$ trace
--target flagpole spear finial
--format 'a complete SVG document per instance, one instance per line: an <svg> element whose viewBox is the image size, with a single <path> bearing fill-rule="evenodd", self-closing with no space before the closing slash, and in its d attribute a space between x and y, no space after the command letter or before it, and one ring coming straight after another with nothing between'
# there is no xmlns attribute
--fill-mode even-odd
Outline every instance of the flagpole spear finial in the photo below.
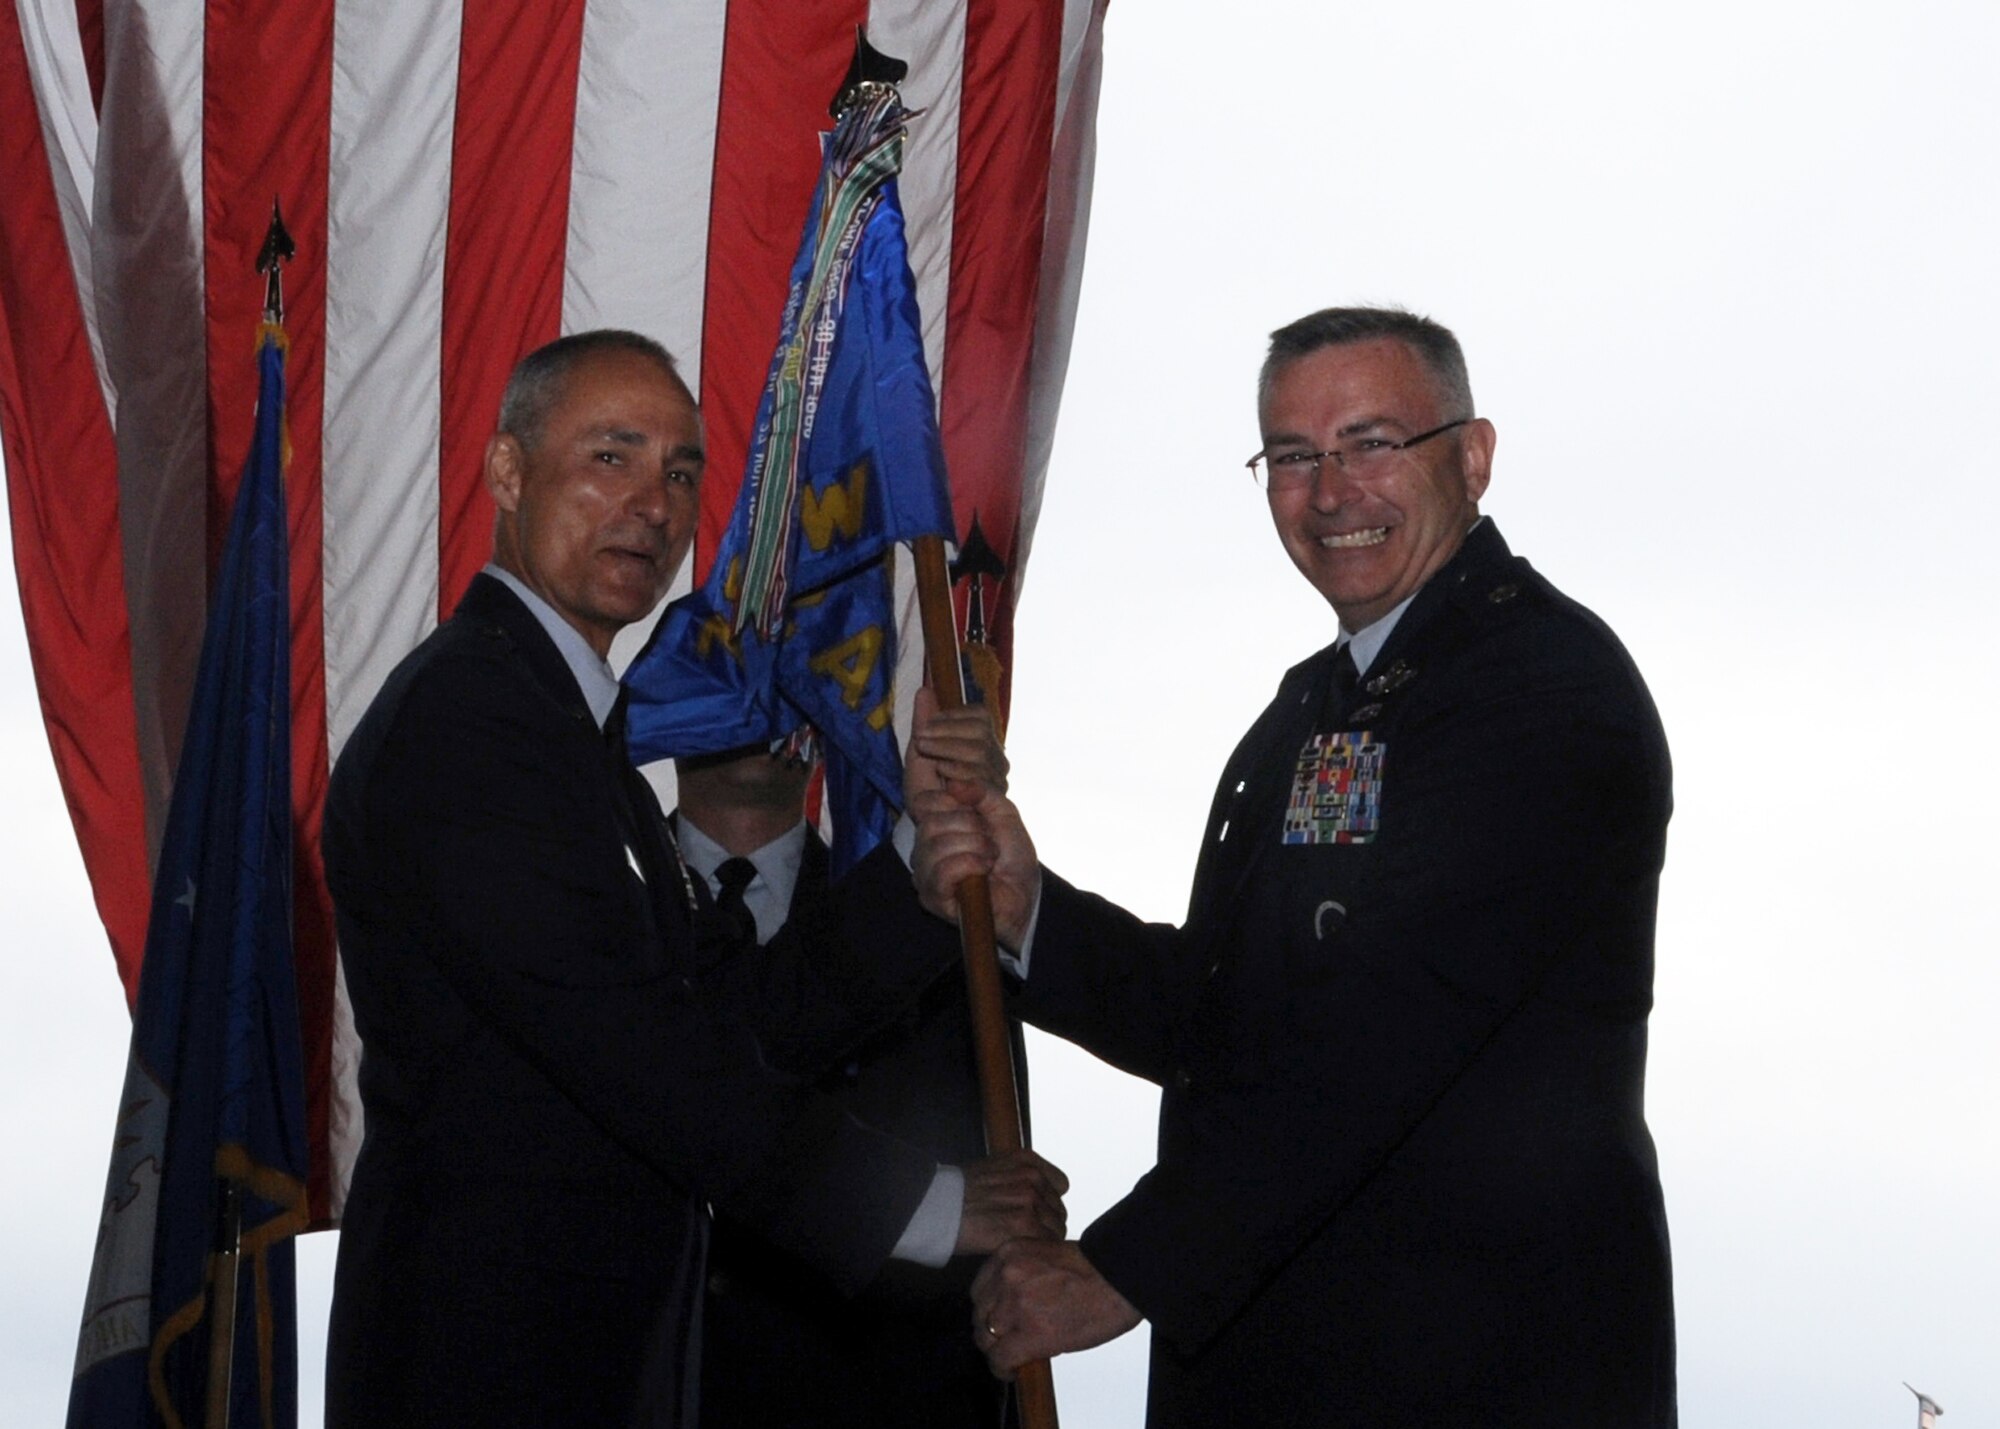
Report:
<svg viewBox="0 0 2000 1429"><path fill-rule="evenodd" d="M283 223L279 199L274 195L271 221L255 262L255 271L266 276L266 293L263 317L266 322L282 324L284 312L282 285L282 264L294 259L297 246Z"/></svg>
<svg viewBox="0 0 2000 1429"><path fill-rule="evenodd" d="M893 90L908 75L909 65L874 48L867 39L864 26L857 26L854 58L829 108L830 115L837 120L849 108L886 89Z"/></svg>
<svg viewBox="0 0 2000 1429"><path fill-rule="evenodd" d="M966 582L968 591L965 639L969 645L985 644L987 638L983 578L999 582L1007 576L1007 567L985 537L975 510L969 529L949 572L953 583Z"/></svg>

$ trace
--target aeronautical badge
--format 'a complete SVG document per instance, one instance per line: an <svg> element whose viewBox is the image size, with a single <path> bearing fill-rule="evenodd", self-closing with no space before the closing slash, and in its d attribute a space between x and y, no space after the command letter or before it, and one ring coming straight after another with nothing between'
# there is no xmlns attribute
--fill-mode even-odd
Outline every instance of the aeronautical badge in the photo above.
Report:
<svg viewBox="0 0 2000 1429"><path fill-rule="evenodd" d="M1286 845L1359 844L1371 842L1379 831L1382 782L1386 746L1369 732L1348 730L1315 735L1301 748L1280 841Z"/></svg>
<svg viewBox="0 0 2000 1429"><path fill-rule="evenodd" d="M1399 658L1383 672L1368 679L1363 687L1367 694L1377 697L1395 692L1416 678L1418 673L1416 668Z"/></svg>

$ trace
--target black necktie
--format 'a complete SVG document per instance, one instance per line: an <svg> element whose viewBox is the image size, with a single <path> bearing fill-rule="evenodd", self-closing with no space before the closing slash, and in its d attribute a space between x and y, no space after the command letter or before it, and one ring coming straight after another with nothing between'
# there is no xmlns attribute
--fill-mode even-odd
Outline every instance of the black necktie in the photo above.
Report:
<svg viewBox="0 0 2000 1429"><path fill-rule="evenodd" d="M1333 680L1335 690L1343 707L1351 700L1359 683L1360 674L1352 653L1350 643L1341 645L1333 661Z"/></svg>
<svg viewBox="0 0 2000 1429"><path fill-rule="evenodd" d="M755 920L746 903L745 890L757 875L757 868L748 858L732 857L723 861L715 870L715 878L720 890L716 899L715 910L733 925L740 942L754 946L758 940Z"/></svg>

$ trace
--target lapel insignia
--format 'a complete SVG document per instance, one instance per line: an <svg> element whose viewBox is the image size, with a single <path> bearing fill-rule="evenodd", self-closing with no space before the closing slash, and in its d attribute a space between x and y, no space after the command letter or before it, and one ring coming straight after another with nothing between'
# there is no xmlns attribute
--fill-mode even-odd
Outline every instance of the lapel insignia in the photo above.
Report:
<svg viewBox="0 0 2000 1429"><path fill-rule="evenodd" d="M1280 839L1285 845L1358 844L1372 842L1379 830L1382 778L1386 746L1364 730L1316 734L1301 748Z"/></svg>

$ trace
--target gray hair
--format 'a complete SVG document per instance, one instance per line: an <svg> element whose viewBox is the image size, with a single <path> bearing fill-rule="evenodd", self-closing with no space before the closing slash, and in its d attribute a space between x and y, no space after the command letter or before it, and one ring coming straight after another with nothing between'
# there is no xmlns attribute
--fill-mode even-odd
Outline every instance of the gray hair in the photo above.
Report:
<svg viewBox="0 0 2000 1429"><path fill-rule="evenodd" d="M658 342L639 333L618 329L597 329L563 336L525 355L514 367L504 391L499 412L498 431L514 436L524 449L533 449L541 437L544 421L561 396L565 382L579 363L605 352L631 352L651 359L685 389L673 356Z"/></svg>
<svg viewBox="0 0 2000 1429"><path fill-rule="evenodd" d="M1465 360L1458 340L1450 330L1428 318L1399 308L1327 308L1296 320L1274 331L1258 382L1258 402L1260 413L1280 372L1293 361L1319 349L1384 338L1402 341L1417 355L1431 373L1449 416L1471 418L1475 411Z"/></svg>

